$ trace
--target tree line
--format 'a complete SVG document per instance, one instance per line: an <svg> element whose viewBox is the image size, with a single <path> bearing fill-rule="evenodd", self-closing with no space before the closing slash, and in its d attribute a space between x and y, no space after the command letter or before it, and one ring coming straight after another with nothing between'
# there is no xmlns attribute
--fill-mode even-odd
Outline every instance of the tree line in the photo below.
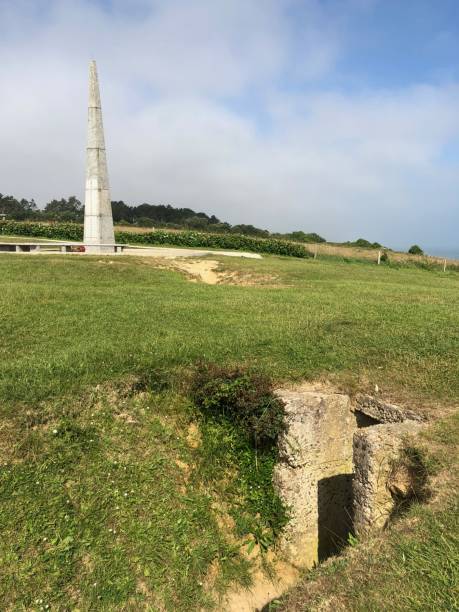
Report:
<svg viewBox="0 0 459 612"><path fill-rule="evenodd" d="M322 243L327 241L315 232L307 233L300 231L295 231L288 233L272 233L265 229L261 229L249 224L242 224L232 225L227 222L223 222L214 215L209 215L203 212L196 212L189 208L177 208L170 205L155 205L144 203L138 206L129 206L123 201L111 201L114 223L118 225L130 225L138 227L143 227L171 229L185 229L216 233L240 234L253 237L282 239L306 243ZM6 219L21 221L29 220L84 223L84 206L75 195L68 198L54 199L47 203L43 209L39 209L34 199L29 200L23 199L19 200L10 195L4 195L0 193L0 216L5 215ZM381 249L385 248L379 243L360 238L354 241L341 243L345 246L357 247L369 249ZM411 254L424 255L422 248L415 244L407 252Z"/></svg>
<svg viewBox="0 0 459 612"><path fill-rule="evenodd" d="M114 222L118 225L130 225L141 227L200 230L215 233L231 233L266 238L271 237L288 239L300 242L325 242L324 238L315 233L306 233L302 231L297 231L285 234L272 233L265 229L258 228L250 224L232 224L222 221L214 215L209 215L203 212L196 212L189 208L177 208L170 205L144 203L138 206L130 206L122 201L112 201L112 209ZM34 200L17 199L9 195L0 194L0 215L6 215L7 219L16 220L53 221L82 223L84 218L84 206L75 196L52 200L45 205L44 209L39 209Z"/></svg>

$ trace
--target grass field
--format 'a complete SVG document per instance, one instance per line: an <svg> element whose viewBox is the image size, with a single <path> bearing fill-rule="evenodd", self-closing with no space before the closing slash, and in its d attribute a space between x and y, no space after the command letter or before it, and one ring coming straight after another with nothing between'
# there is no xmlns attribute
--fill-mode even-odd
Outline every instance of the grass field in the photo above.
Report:
<svg viewBox="0 0 459 612"><path fill-rule="evenodd" d="M231 581L248 584L251 559L242 543L250 532L267 530L270 500L262 473L255 482L246 465L253 460L233 430L199 420L186 394L186 378L198 360L247 365L270 376L276 382L325 377L348 390L373 389L376 383L384 394L404 400L416 409L441 416L459 399L459 274L410 268L379 267L365 263L268 257L261 260L220 260L221 269L231 274L234 284L210 285L190 282L184 275L158 267L152 259L129 257L32 256L1 254L0 263L1 303L0 456L0 608L5 609L118 609L187 610L211 606ZM446 510L445 526L452 530L451 513Z"/></svg>
<svg viewBox="0 0 459 612"><path fill-rule="evenodd" d="M148 368L186 368L199 359L250 364L280 380L328 375L350 383L368 379L384 388L426 397L459 397L459 310L457 306L459 275L413 269L397 270L355 263L318 262L268 257L260 261L223 261L222 268L273 278L272 283L259 286L211 286L189 283L184 276L156 268L151 260L128 258L66 257L52 256L27 257L4 254L0 259L2 342L0 353L3 365L0 374L0 400L36 402Z"/></svg>

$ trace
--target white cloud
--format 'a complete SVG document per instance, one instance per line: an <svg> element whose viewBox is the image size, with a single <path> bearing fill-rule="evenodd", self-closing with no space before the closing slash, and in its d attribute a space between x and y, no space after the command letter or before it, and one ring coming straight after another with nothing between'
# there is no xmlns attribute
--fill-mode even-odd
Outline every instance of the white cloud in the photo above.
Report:
<svg viewBox="0 0 459 612"><path fill-rule="evenodd" d="M87 60L94 55L99 64L113 198L131 202L165 202L207 211L232 222L245 222L280 230L297 229L319 232L333 240L362 236L392 244L417 241L433 244L455 239L454 223L458 223L459 168L443 160L442 151L459 133L459 85L422 85L400 90L347 92L320 88L320 77L331 75L346 45L345 6L341 14L325 12L319 1L277 0L200 0L136 1L134 13L126 12L126 3L119 0L107 11L92 2L51 1L40 3L8 0L0 4L0 22L6 26L7 36L0 41L0 77L3 87L0 121L0 191L44 201L73 193L83 196ZM297 89L285 87L286 78L303 86ZM350 4L368 7L367 1L353 0Z"/></svg>

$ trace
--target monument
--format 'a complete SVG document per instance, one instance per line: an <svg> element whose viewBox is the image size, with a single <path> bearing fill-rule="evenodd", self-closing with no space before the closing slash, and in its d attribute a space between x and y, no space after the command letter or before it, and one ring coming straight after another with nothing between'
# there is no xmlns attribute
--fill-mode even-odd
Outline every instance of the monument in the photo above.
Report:
<svg viewBox="0 0 459 612"><path fill-rule="evenodd" d="M96 62L92 60L89 66L89 93L86 168L85 204L84 225L84 244L86 253L113 253L115 249L114 232L106 155L101 104Z"/></svg>

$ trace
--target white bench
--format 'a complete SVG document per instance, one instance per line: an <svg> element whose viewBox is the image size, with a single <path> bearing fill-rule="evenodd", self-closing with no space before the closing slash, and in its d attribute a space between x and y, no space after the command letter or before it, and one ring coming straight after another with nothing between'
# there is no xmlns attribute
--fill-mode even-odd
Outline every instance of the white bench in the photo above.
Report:
<svg viewBox="0 0 459 612"><path fill-rule="evenodd" d="M17 242L1 243L0 241L0 252L40 252L40 250L50 251L54 251L58 250L62 253L77 252L85 252L87 246L95 246L93 245L86 245L83 243L44 242L38 243L25 243ZM115 253L122 253L124 249L128 245L120 244L104 244L96 246L109 247L113 247Z"/></svg>

